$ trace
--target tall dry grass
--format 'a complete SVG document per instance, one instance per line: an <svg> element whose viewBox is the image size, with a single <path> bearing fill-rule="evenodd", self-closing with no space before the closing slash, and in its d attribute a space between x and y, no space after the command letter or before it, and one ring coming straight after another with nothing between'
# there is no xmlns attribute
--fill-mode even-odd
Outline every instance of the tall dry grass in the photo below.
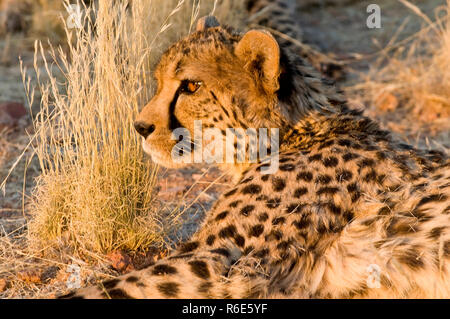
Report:
<svg viewBox="0 0 450 319"><path fill-rule="evenodd" d="M128 7L128 1L99 0L98 12L88 7L84 8L83 28L70 29L68 25L64 26L68 40L68 51L51 47L47 53L40 42L36 42L36 59L40 55L50 78L49 82L39 82L39 89L42 95L41 110L34 123L36 133L33 144L42 172L38 179L32 199L31 210L34 216L29 225L30 241L37 246L44 246L65 238L77 251L90 252L105 252L118 249L135 250L164 245L167 234L179 225L176 211L164 212L155 209L154 188L157 170L144 156L139 138L132 125L140 107L150 99L153 89L151 78L152 68L163 50L171 43L189 32L199 16L213 10L222 19L235 25L237 2L224 0L219 3L182 0L178 1L135 1ZM26 79L25 84L32 105L33 88ZM35 69L39 80L41 75L36 61Z"/></svg>
<svg viewBox="0 0 450 319"><path fill-rule="evenodd" d="M389 44L383 49L374 62L370 64L369 72L360 74L360 82L348 89L349 93L355 95L367 105L372 105L379 109L375 112L385 112L400 111L404 115L402 120L409 121L412 130L415 125L411 125L411 120L432 124L446 130L450 129L450 0L446 5L436 8L434 20L427 16L416 6L407 0L400 0L403 4L414 12L418 18L423 21L424 27L417 33L401 41L396 42L396 37L392 38Z"/></svg>

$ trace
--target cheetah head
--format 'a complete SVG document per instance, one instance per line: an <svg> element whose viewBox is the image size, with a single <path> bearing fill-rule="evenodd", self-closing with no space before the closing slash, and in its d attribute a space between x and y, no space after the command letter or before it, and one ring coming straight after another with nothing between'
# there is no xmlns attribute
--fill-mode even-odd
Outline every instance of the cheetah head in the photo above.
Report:
<svg viewBox="0 0 450 319"><path fill-rule="evenodd" d="M195 163L195 147L201 145L204 149L214 140L226 140L227 128L256 129L265 128L270 129L277 128L281 131L286 130L297 121L299 111L291 108L292 101L286 102L290 98L294 80L287 67L288 61L276 40L268 31L252 30L242 35L227 27L221 27L215 18L210 16L200 20L194 33L171 46L161 59L155 71L155 76L158 86L156 94L140 113L135 122L135 128L142 137L144 150L151 156L153 161L166 167L179 167L189 163ZM209 138L195 139L196 127L200 122L202 133L206 129L214 129L218 135ZM176 129L182 129L190 134L190 139L181 143ZM188 161L175 161L173 156L179 153ZM233 147L243 147L234 142ZM280 103L283 98L286 103Z"/></svg>

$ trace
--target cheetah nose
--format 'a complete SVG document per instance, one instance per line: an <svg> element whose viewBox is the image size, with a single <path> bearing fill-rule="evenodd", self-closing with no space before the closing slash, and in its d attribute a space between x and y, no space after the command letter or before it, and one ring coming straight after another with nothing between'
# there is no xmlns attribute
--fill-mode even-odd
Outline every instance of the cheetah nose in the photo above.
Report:
<svg viewBox="0 0 450 319"><path fill-rule="evenodd" d="M136 130L139 134L145 138L146 138L151 134L153 133L155 129L155 125L154 124L150 124L143 122L139 121L134 123L134 126Z"/></svg>

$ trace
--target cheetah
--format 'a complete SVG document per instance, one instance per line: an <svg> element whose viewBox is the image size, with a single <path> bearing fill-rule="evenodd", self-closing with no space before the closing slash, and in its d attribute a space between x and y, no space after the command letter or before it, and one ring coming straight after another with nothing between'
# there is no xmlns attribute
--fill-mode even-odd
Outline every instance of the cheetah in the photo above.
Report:
<svg viewBox="0 0 450 319"><path fill-rule="evenodd" d="M156 94L136 118L135 127L143 140L143 146L154 162L167 167L180 167L184 163L175 163L171 155L177 141L173 139L173 130L181 127L193 132L193 120L201 120L205 127L217 128L223 135L226 128L279 128L278 171L270 173L262 171L269 165L265 161L217 164L224 170L230 173L237 182L215 202L199 229L188 242L183 243L167 257L144 269L73 292L63 297L78 298L450 298L450 160L445 153L418 149L399 141L360 111L350 108L342 94L328 81L323 79L302 57L293 54L267 31L254 29L242 34L229 27L221 26L215 17L201 18L195 32L171 46L163 56L155 72L158 88Z"/></svg>

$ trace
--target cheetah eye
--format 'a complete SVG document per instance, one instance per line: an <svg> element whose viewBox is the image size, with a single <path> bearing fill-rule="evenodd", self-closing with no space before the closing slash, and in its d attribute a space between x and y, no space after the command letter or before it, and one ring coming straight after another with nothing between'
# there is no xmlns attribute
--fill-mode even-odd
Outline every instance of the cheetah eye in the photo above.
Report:
<svg viewBox="0 0 450 319"><path fill-rule="evenodd" d="M186 92L184 93L192 94L196 92L200 87L202 84L202 82L198 81L185 80L183 81L182 82L180 87L181 91L182 92Z"/></svg>

